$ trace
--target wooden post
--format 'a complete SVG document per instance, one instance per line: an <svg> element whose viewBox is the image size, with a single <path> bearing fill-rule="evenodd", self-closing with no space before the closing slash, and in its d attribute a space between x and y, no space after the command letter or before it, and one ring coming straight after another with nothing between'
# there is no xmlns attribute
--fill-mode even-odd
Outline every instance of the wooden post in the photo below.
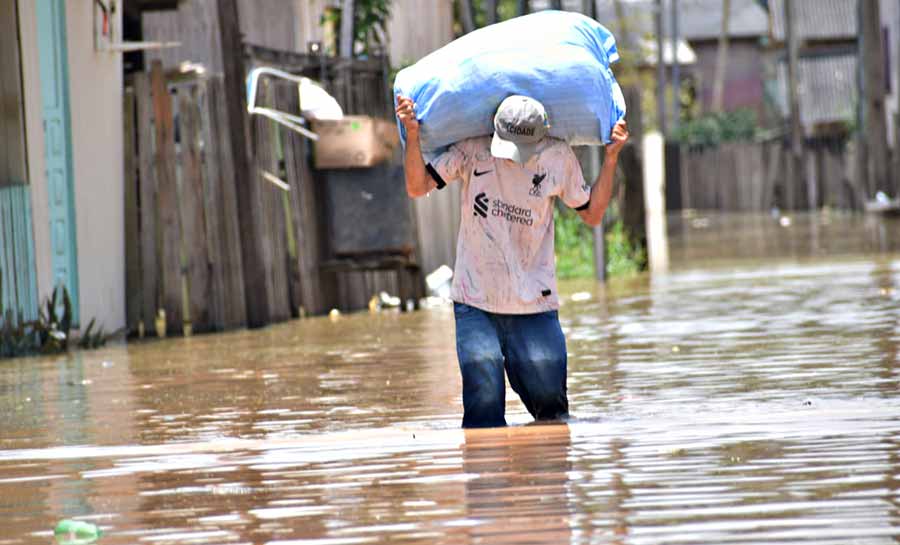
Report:
<svg viewBox="0 0 900 545"><path fill-rule="evenodd" d="M208 243L209 247L207 251L211 265L211 297L213 301L211 308L213 326L217 329L225 329L243 327L247 324L247 313L242 255L241 228L234 176L234 163L230 148L231 135L227 131L228 123L223 81L219 76L207 80L206 109L204 128L205 137L204 156L208 184L206 189L204 206L206 211Z"/></svg>
<svg viewBox="0 0 900 545"><path fill-rule="evenodd" d="M124 189L126 273L126 325L129 333L136 332L143 333L143 328L141 324L142 303L141 245L139 235L139 225L137 159L135 93L133 88L126 88L124 95L123 119L124 123Z"/></svg>
<svg viewBox="0 0 900 545"><path fill-rule="evenodd" d="M868 198L872 198L877 191L889 191L888 172L887 132L885 112L885 56L878 0L859 0L859 50L861 55L862 75L860 82L862 87L860 95L864 110L862 127L859 133L868 149L866 168L868 175L863 178Z"/></svg>
<svg viewBox="0 0 900 545"><path fill-rule="evenodd" d="M796 200L796 187L804 179L803 142L804 138L801 120L801 112L799 100L797 74L799 59L799 44L795 26L796 22L794 15L794 0L784 0L784 9L785 30L788 53L787 74L787 80L789 99L790 137L789 152L786 157L785 200L785 206L789 209L796 209L798 204Z"/></svg>
<svg viewBox="0 0 900 545"><path fill-rule="evenodd" d="M181 216L185 253L189 316L193 331L209 331L213 329L210 317L211 283L204 203L204 197L206 182L201 165L200 150L201 128L197 87L192 87L179 93L179 102L182 154Z"/></svg>
<svg viewBox="0 0 900 545"><path fill-rule="evenodd" d="M291 203L291 221L296 247L296 268L298 272L297 282L291 282L292 299L298 307L303 307L308 314L319 314L327 311L332 298L325 292L319 267L321 260L319 217L320 209L317 188L307 161L308 144L304 137L292 131L283 130L283 146L287 181L291 188L289 195ZM296 92L291 89L283 88L278 90L276 98L277 107L283 111L299 111L300 106Z"/></svg>
<svg viewBox="0 0 900 545"><path fill-rule="evenodd" d="M181 257L182 251L180 208L175 166L176 159L174 137L174 120L171 97L168 88L161 61L156 60L151 64L151 86L155 124L155 140L154 169L156 173L157 191L157 204L160 236L157 242L159 247L160 283L162 295L161 307L166 313L167 331L173 333L180 332L183 321L183 294Z"/></svg>
<svg viewBox="0 0 900 545"><path fill-rule="evenodd" d="M141 262L142 272L141 309L141 321L145 328L151 328L154 323L161 300L159 284L158 229L157 185L153 157L153 108L149 77L145 72L135 73L134 80L135 96L137 100L137 117L139 149L140 216Z"/></svg>
<svg viewBox="0 0 900 545"><path fill-rule="evenodd" d="M248 326L259 327L267 325L270 321L269 296L267 292L266 274L267 269L262 248L259 242L262 238L262 227L260 189L259 180L252 175L247 145L249 141L247 120L244 57L239 24L237 0L217 0L223 64L225 109L226 113L225 127L229 145L227 151L231 156L240 228L242 258Z"/></svg>
<svg viewBox="0 0 900 545"><path fill-rule="evenodd" d="M636 87L627 87L624 92L628 109L627 118L630 135L630 140L620 153L619 160L619 167L622 171L624 178L624 206L622 212L622 221L631 240L646 248L646 229L641 147L643 135L642 114L640 106L641 90Z"/></svg>

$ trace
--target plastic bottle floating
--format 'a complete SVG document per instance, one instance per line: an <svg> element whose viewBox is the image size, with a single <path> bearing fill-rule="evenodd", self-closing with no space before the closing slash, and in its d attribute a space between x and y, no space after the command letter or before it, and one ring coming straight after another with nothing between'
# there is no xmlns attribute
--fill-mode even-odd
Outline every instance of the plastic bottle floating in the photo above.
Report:
<svg viewBox="0 0 900 545"><path fill-rule="evenodd" d="M68 519L64 519L57 524L54 530L56 540L59 545L85 545L96 542L103 534L102 530L95 524L88 522Z"/></svg>

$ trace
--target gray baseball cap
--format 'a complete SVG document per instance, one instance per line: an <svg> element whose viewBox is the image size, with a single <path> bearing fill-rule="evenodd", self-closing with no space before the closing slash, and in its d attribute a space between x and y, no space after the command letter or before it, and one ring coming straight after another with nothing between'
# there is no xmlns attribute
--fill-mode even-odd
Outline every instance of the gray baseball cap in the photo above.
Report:
<svg viewBox="0 0 900 545"><path fill-rule="evenodd" d="M491 146L491 152L493 156L512 160L522 164L535 154L537 144L547 133L549 129L548 117L542 103L529 97L518 95L512 95L502 101L494 117L494 134Z"/></svg>

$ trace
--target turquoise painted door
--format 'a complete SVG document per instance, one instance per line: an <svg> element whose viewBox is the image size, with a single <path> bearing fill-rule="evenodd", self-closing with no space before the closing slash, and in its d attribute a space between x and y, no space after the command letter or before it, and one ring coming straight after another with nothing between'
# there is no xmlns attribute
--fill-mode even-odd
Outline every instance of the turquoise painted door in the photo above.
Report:
<svg viewBox="0 0 900 545"><path fill-rule="evenodd" d="M73 304L74 320L77 324L79 307L77 253L71 139L66 31L65 0L36 0L38 28L39 51L47 182L48 186L53 277L56 285L66 285Z"/></svg>

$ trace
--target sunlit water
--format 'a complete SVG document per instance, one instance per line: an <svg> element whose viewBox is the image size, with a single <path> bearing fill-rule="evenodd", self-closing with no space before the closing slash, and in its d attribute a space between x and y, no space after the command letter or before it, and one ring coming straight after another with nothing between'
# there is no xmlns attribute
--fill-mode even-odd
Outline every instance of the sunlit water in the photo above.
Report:
<svg viewBox="0 0 900 545"><path fill-rule="evenodd" d="M262 543L332 545L370 543L685 543L736 543L897 544L900 534L900 224L831 215L783 220L767 216L724 218L700 216L672 217L670 274L612 281L605 287L586 282L569 284L561 315L570 354L569 394L574 418L568 425L525 426L529 418L513 393L508 396L509 429L460 431L461 406L451 310L444 308L406 314L387 313L298 321L262 330L120 345L59 358L0 361L0 545L51 542L54 523L65 517L93 521L106 531L100 543Z"/></svg>

